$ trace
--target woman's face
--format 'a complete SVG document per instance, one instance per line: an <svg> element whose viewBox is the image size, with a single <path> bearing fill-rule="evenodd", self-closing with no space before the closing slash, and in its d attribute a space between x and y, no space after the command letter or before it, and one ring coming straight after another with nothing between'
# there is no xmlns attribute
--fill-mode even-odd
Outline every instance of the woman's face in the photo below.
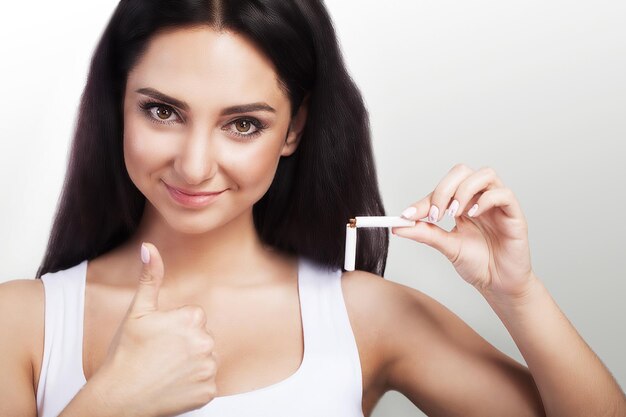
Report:
<svg viewBox="0 0 626 417"><path fill-rule="evenodd" d="M244 37L230 32L217 32L209 28L196 29L180 29L156 35L151 41L146 52L128 75L124 99L124 155L126 167L131 179L152 206L170 226L182 232L199 233L225 223L246 211L265 194L273 179L280 157L292 154L296 149L298 137L306 116L304 107L291 121L289 99L281 88L273 64ZM172 187L192 193L223 192L208 204L197 202L180 203L180 199L191 199L175 192Z"/></svg>

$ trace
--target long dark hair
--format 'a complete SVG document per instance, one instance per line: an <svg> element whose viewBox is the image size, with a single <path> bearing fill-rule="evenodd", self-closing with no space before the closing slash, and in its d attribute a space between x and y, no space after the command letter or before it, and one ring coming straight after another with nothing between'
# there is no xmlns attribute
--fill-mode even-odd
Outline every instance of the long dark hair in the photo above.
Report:
<svg viewBox="0 0 626 417"><path fill-rule="evenodd" d="M371 146L368 114L359 91L346 70L331 20L321 0L120 0L93 54L85 88L82 95L66 176L44 258L36 276L72 267L85 259L92 259L118 246L130 237L138 226L146 200L128 176L123 159L123 98L128 73L145 51L152 36L161 31L178 28L206 26L235 32L250 39L273 61L282 85L288 94L293 116L308 93L308 116L297 151L287 157L281 157L275 177L268 191L253 207L254 224L263 242L290 254L301 255L333 268L341 268L344 260L345 229L348 219L357 215L384 215ZM360 229L358 242L356 268L384 276L390 234L387 228Z"/></svg>

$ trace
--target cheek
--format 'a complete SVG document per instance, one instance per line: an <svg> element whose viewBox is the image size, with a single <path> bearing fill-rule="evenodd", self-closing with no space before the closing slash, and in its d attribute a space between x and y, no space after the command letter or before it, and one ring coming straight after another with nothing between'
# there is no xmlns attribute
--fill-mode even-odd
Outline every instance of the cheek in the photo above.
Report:
<svg viewBox="0 0 626 417"><path fill-rule="evenodd" d="M144 131L140 128L136 128L131 124L125 127L123 143L124 160L127 171L131 179L139 189L150 179L150 174L158 169L158 168L167 157L168 152L167 147L161 146L167 141L159 141L158 135L153 132L148 132ZM160 145L155 146L157 140Z"/></svg>
<svg viewBox="0 0 626 417"><path fill-rule="evenodd" d="M134 137L129 136L125 134L123 142L124 163L129 176L135 185L139 188L141 188L139 182L140 178L139 173L143 164L141 157L140 147L138 146Z"/></svg>
<svg viewBox="0 0 626 417"><path fill-rule="evenodd" d="M271 144L265 143L256 143L251 146L240 145L237 150L233 149L229 152L226 152L228 163L223 167L229 169L227 175L231 176L241 187L253 188L263 192L268 189L273 179L279 161L280 151L275 144L273 140Z"/></svg>

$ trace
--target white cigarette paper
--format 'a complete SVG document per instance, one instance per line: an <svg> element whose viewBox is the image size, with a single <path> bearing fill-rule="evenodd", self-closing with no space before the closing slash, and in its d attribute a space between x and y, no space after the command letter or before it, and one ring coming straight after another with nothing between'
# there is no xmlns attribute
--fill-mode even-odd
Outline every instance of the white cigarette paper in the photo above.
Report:
<svg viewBox="0 0 626 417"><path fill-rule="evenodd" d="M346 227L346 243L345 250L344 269L347 271L355 271L355 266L356 250L357 232L356 227L350 227L349 222Z"/></svg>
<svg viewBox="0 0 626 417"><path fill-rule="evenodd" d="M355 269L357 235L357 228L362 227L398 227L415 226L416 221L403 218L399 216L357 216L346 225L346 240L344 264L344 269L347 271L354 271ZM354 227L351 227L351 223L354 223Z"/></svg>
<svg viewBox="0 0 626 417"><path fill-rule="evenodd" d="M399 216L355 216L356 222L356 227L396 227L411 226L415 226L416 221L403 218Z"/></svg>

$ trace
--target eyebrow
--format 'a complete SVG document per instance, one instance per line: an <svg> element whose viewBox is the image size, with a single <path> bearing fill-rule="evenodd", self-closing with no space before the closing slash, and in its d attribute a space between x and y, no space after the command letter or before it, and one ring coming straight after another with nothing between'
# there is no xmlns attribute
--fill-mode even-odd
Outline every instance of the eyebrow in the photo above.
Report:
<svg viewBox="0 0 626 417"><path fill-rule="evenodd" d="M244 104L232 106L225 108L221 111L221 115L228 115L251 112L258 111L265 111L274 113L277 111L265 102L255 102L257 103ZM167 103L175 106L185 111L189 111L189 105L185 102L169 96L153 88L140 88L135 91L138 93L143 94Z"/></svg>

